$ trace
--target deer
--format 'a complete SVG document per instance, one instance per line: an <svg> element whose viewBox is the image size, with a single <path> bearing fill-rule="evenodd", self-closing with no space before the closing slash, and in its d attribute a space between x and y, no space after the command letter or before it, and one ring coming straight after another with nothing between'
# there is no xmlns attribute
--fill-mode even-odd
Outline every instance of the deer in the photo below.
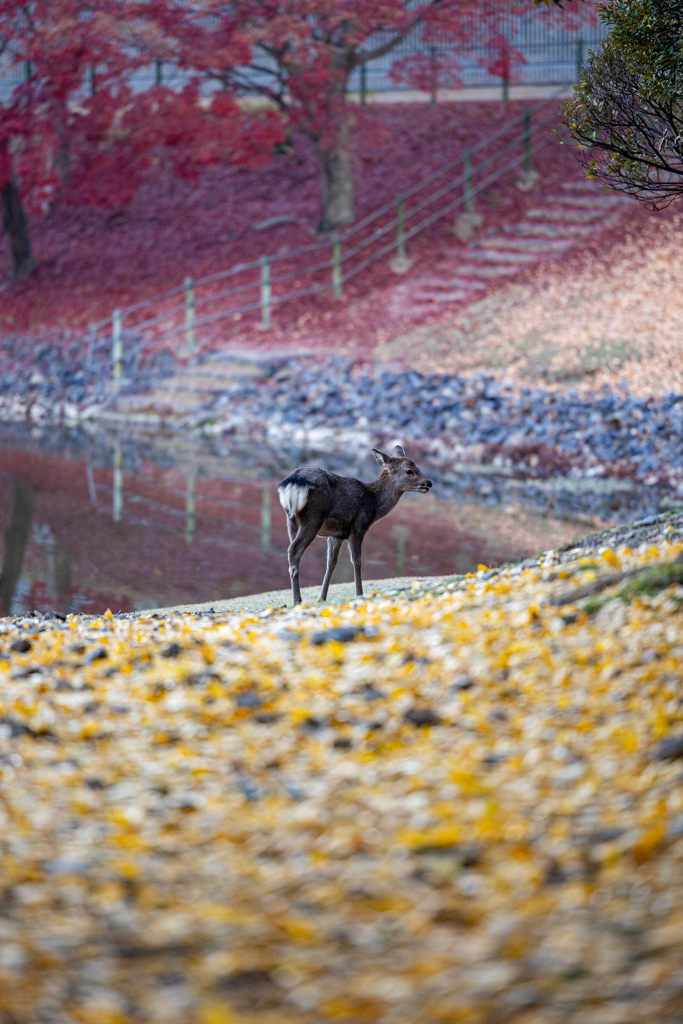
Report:
<svg viewBox="0 0 683 1024"><path fill-rule="evenodd" d="M289 539L288 558L293 604L301 604L299 569L302 556L316 536L327 537L327 564L318 602L326 601L331 578L336 566L342 543L347 541L354 574L356 596L362 596L361 551L364 538L371 526L391 512L405 492L428 493L432 485L400 445L396 445L392 456L376 449L371 450L381 470L376 479L366 484L355 478L336 475L318 467L299 467L278 485L279 500L286 513Z"/></svg>

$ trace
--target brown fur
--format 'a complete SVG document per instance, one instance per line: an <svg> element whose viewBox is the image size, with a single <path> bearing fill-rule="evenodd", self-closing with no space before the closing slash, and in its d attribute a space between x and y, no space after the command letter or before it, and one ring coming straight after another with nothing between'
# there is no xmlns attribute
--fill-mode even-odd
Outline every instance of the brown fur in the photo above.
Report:
<svg viewBox="0 0 683 1024"><path fill-rule="evenodd" d="M319 600L326 601L330 581L343 541L347 540L354 571L356 595L363 595L361 572L361 547L366 533L373 523L387 515L397 504L402 494L408 491L427 492L433 485L399 446L395 446L393 457L373 448L373 453L381 469L378 478L367 484L353 478L339 476L316 467L301 467L279 484L280 500L287 513L287 522L290 541L288 556L294 605L300 603L299 566L302 555L316 536L327 537L327 565Z"/></svg>

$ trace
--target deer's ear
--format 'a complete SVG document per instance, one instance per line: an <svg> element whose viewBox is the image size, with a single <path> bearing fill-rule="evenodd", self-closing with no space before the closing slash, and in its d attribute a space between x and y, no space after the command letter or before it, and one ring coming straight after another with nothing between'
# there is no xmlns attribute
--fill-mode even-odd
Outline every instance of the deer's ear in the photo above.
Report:
<svg viewBox="0 0 683 1024"><path fill-rule="evenodd" d="M394 449L394 457L401 457L401 458L405 457L405 451L400 445L396 445Z"/></svg>
<svg viewBox="0 0 683 1024"><path fill-rule="evenodd" d="M373 449L372 448L372 452L379 466L383 468L390 465L392 459L387 454L379 450Z"/></svg>

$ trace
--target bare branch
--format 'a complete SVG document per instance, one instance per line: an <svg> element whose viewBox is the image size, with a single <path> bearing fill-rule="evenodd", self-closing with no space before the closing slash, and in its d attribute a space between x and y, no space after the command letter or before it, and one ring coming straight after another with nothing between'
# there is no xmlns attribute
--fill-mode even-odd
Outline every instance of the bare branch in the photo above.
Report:
<svg viewBox="0 0 683 1024"><path fill-rule="evenodd" d="M581 161L591 175L616 190L630 195L652 209L662 209L683 193L683 109L678 98L682 93L678 82L670 81L664 89L659 81L653 88L652 80L629 65L619 48L608 41L597 54L591 54L583 73L583 79L576 91L576 99L565 107L564 123L582 151Z"/></svg>

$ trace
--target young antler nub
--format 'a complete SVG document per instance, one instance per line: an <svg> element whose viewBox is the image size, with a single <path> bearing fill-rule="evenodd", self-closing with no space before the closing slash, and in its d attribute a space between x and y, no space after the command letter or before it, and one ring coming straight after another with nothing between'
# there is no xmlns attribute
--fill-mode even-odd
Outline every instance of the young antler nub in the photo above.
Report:
<svg viewBox="0 0 683 1024"><path fill-rule="evenodd" d="M286 513L289 538L288 559L294 605L301 602L299 568L302 555L316 536L327 537L327 564L319 600L326 601L330 582L343 541L347 539L354 572L356 596L361 596L363 592L361 573L361 550L364 537L370 527L394 508L403 493L410 491L428 492L432 485L412 460L406 457L404 449L397 445L392 456L373 448L373 453L380 468L379 476L368 485L354 478L339 476L316 467L300 467L278 485L279 500Z"/></svg>

